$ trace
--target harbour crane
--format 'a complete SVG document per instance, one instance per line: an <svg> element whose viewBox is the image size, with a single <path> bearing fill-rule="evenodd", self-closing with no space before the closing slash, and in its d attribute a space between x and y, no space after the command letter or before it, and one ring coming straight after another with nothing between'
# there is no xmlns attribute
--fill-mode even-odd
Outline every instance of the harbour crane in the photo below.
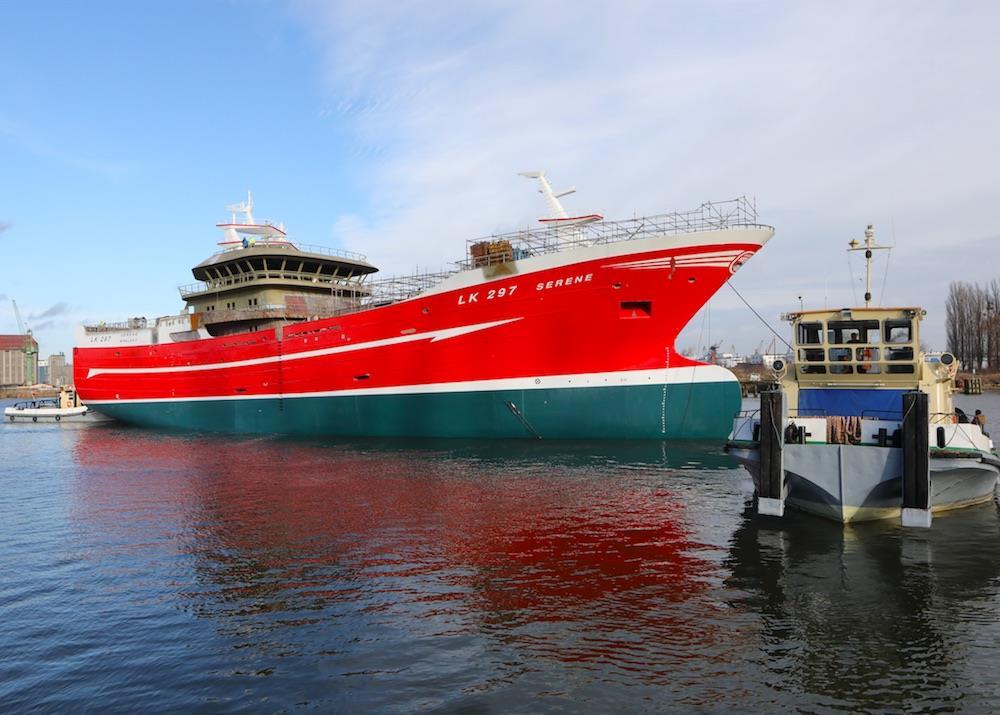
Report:
<svg viewBox="0 0 1000 715"><path fill-rule="evenodd" d="M26 328L19 310L16 301L12 299L12 303L18 327L18 334L23 337L23 343L22 352L24 356L24 370L23 377L26 385L31 385L37 383L37 372L34 368L37 364L37 348L33 339L31 330Z"/></svg>

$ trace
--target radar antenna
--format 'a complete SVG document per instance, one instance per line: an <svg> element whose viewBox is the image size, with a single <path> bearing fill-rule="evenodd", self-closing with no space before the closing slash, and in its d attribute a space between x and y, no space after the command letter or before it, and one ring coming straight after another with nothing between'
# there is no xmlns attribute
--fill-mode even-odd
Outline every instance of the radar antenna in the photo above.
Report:
<svg viewBox="0 0 1000 715"><path fill-rule="evenodd" d="M873 225L869 224L864 232L865 238L863 245L855 239L850 240L848 252L851 252L864 250L866 262L866 279L865 308L869 307L872 298L871 287L871 274L873 251L878 250L891 250L892 246L880 246L874 243L874 238Z"/></svg>

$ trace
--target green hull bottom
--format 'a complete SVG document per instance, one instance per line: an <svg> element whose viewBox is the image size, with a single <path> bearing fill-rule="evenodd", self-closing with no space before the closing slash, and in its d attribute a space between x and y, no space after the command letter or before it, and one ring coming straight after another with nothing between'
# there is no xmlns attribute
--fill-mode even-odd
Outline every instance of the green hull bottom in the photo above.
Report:
<svg viewBox="0 0 1000 715"><path fill-rule="evenodd" d="M665 396L662 385L385 395L112 403L93 405L92 409L117 419L140 426L222 432L309 435L398 437L446 437L580 439L725 439L731 430L733 417L741 407L741 394L737 381L668 385Z"/></svg>

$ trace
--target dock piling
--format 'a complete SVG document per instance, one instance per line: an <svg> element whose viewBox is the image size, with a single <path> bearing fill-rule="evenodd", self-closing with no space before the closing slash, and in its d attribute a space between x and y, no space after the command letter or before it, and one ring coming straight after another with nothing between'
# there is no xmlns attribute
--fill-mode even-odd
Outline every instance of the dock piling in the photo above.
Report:
<svg viewBox="0 0 1000 715"><path fill-rule="evenodd" d="M928 395L921 392L916 391L903 394L903 454L902 525L907 527L930 528L932 519L930 504L929 435Z"/></svg>
<svg viewBox="0 0 1000 715"><path fill-rule="evenodd" d="M783 516L785 498L783 456L784 431L783 426L784 404L784 393L779 390L769 390L760 392L760 485L757 510L760 515Z"/></svg>

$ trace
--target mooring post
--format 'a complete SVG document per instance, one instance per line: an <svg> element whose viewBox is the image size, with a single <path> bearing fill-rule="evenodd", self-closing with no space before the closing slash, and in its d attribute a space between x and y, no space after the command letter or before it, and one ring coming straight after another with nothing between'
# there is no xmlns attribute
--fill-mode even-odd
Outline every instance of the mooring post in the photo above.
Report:
<svg viewBox="0 0 1000 715"><path fill-rule="evenodd" d="M925 393L914 391L903 394L903 454L902 523L904 527L930 528L932 519L930 496L929 445L929 420L928 397Z"/></svg>
<svg viewBox="0 0 1000 715"><path fill-rule="evenodd" d="M784 393L780 390L760 391L760 482L757 511L760 515L783 516L785 493L784 484L783 451L784 431L783 426L784 404Z"/></svg>

